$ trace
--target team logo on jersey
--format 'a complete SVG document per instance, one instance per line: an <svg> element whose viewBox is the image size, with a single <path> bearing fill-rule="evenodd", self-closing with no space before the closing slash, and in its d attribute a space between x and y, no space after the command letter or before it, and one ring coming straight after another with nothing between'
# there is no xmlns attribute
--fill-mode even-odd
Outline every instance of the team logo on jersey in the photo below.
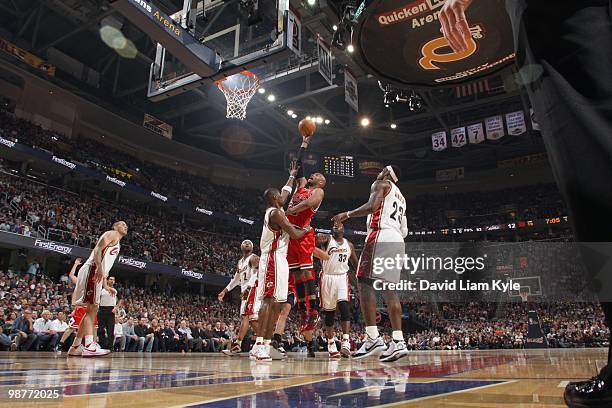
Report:
<svg viewBox="0 0 612 408"><path fill-rule="evenodd" d="M119 248L117 247L113 248L110 252L110 255L114 256L119 252Z"/></svg>
<svg viewBox="0 0 612 408"><path fill-rule="evenodd" d="M328 250L328 255L331 255L335 253L345 253L349 251L345 248L334 247L329 249Z"/></svg>
<svg viewBox="0 0 612 408"><path fill-rule="evenodd" d="M274 287L272 286L274 285L273 282L267 282L266 284L266 288Z"/></svg>

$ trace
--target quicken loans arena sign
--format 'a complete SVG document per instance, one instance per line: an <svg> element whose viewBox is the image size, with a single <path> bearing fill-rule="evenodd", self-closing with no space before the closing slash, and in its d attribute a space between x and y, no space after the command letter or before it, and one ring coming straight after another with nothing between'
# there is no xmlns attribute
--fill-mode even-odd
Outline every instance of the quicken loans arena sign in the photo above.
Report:
<svg viewBox="0 0 612 408"><path fill-rule="evenodd" d="M502 0L492 0L473 2L466 14L470 27L471 37L466 51L454 52L440 31L439 14L446 0L374 0L360 16L356 31L359 54L358 59L363 68L385 82L416 87L429 87L471 80L481 76L490 74L514 60L513 32Z"/></svg>

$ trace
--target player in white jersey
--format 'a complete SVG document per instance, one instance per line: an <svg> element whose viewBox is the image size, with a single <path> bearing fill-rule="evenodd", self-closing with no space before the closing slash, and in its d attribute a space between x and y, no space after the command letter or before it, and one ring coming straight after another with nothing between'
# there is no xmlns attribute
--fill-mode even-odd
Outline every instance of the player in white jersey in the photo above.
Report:
<svg viewBox="0 0 612 408"><path fill-rule="evenodd" d="M266 209L260 243L261 256L259 265L257 297L262 301L259 313L259 331L256 343L251 352L251 359L261 362L271 361L270 352L270 345L280 307L287 300L289 271L287 255L289 239L299 239L311 230L310 225L303 229L296 228L288 220L282 208L287 196L291 194L297 168L294 162L291 167L289 179L281 192L274 188L267 189L264 193L264 200L266 204Z"/></svg>
<svg viewBox="0 0 612 408"><path fill-rule="evenodd" d="M357 276L360 282L360 302L366 325L366 340L358 351L353 354L354 359L382 353L379 360L385 362L394 361L408 354L401 326L401 305L396 291L383 291L382 294L386 304L393 330L391 342L386 346L379 334L376 324L376 295L375 286L379 287L386 282L397 283L400 279L401 265L389 261L404 257L405 253L404 239L408 233L406 218L406 201L396 184L399 170L393 166L386 166L372 185L368 202L356 209L338 214L331 219L337 224L342 223L350 218L367 216L367 238L359 262Z"/></svg>
<svg viewBox="0 0 612 408"><path fill-rule="evenodd" d="M123 220L113 223L113 229L102 234L88 259L79 270L75 287L72 298L72 305L86 307L86 313L79 325L78 332L67 355L89 357L102 356L108 354L109 350L102 349L94 340L94 320L97 314L101 291L103 287L112 295L116 295L116 290L105 283L110 270L119 254L121 239L128 233L128 226ZM85 338L84 346L81 344Z"/></svg>
<svg viewBox="0 0 612 408"><path fill-rule="evenodd" d="M358 263L353 244L344 237L344 228L342 224L333 225L332 235L322 234L317 235L317 246L324 251L324 256L321 256L322 266L319 283L320 305L325 322L326 337L328 342L328 352L330 358L337 358L341 356L350 357L350 343L349 339L350 327L350 307L349 303L350 285L349 279L354 280L354 275L350 271L349 261L355 269ZM336 309L340 312L340 320L343 333L340 352L336 347L334 325Z"/></svg>
<svg viewBox="0 0 612 408"><path fill-rule="evenodd" d="M257 280L259 261L259 257L253 253L253 242L247 239L241 243L242 257L238 260L236 272L233 278L227 286L219 293L218 297L219 301L223 301L225 295L236 287L240 285L241 295L241 304L240 309L241 323L238 335L232 344L230 350L223 350L223 353L229 356L240 354L242 342L248 331L249 325L255 334L257 331L257 325L259 305L259 301L256 295L257 289Z"/></svg>

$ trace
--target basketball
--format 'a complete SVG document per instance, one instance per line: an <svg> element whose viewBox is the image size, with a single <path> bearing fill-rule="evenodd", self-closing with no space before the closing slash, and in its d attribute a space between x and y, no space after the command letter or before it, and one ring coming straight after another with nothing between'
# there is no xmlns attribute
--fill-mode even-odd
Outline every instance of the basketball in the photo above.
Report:
<svg viewBox="0 0 612 408"><path fill-rule="evenodd" d="M300 121L298 127L299 131L302 136L309 137L313 135L315 133L316 129L316 125L314 121L310 119L305 118Z"/></svg>

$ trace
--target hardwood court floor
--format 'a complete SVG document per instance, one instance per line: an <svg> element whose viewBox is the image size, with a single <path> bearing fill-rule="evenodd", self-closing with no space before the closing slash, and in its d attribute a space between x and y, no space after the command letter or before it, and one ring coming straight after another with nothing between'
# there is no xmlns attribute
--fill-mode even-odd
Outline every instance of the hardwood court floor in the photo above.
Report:
<svg viewBox="0 0 612 408"><path fill-rule="evenodd" d="M402 360L391 364L381 364L374 358L360 361L344 360L329 361L322 352L316 359L307 359L301 355L290 356L287 360L264 364L251 363L246 357L226 357L220 354L154 354L118 353L99 359L69 358L48 353L0 353L0 406L75 407L265 407L359 407L389 405L415 407L563 407L562 391L567 380L591 378L606 361L606 349L566 349L562 350L507 350L446 352L442 351L413 352ZM57 389L63 399L34 402L30 398L18 404L8 398L9 390Z"/></svg>

